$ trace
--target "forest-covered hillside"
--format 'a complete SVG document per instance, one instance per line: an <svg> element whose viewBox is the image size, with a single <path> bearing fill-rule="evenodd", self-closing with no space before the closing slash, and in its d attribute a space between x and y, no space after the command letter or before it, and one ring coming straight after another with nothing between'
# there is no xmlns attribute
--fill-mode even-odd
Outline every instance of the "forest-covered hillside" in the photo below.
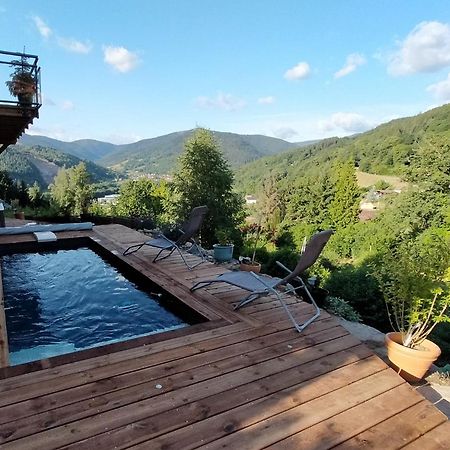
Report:
<svg viewBox="0 0 450 450"><path fill-rule="evenodd" d="M19 140L19 144L33 147L37 146L47 148L52 148L61 152L75 156L83 160L89 160L95 162L108 154L117 150L116 145L106 142L89 139L78 140L71 142L67 142L51 138L44 136L24 134Z"/></svg>
<svg viewBox="0 0 450 450"><path fill-rule="evenodd" d="M402 318L415 321L417 327L424 330L430 317L439 321L450 320L450 316L441 317L450 301L449 271L450 263L450 105L445 105L414 117L395 120L360 135L341 139L328 139L314 145L259 160L242 168L237 175L239 191L256 194L258 201L254 214L261 217L261 222L271 244L275 246L278 258L293 250L299 251L305 238L320 230L332 228L335 232L324 251L322 263L312 269L326 292L334 298L342 299L355 309L365 323L387 332L392 328L407 330L409 325L393 323ZM400 175L408 185L408 189L386 195L376 217L371 220L360 220L360 202L364 192L357 184L357 174L363 171L387 175ZM441 362L450 362L450 323L443 323L432 330L431 338L442 347ZM392 307L388 318L383 298L404 310L396 317ZM257 256L259 261L271 261L275 259L265 247Z"/></svg>
<svg viewBox="0 0 450 450"><path fill-rule="evenodd" d="M177 158L183 150L186 139L192 134L193 130L178 132L155 138L143 140L132 144L118 146L117 151L104 157L99 161L102 165L132 174L147 173L167 174L173 171ZM296 145L280 139L259 135L244 135L212 131L215 137L219 143L225 157L233 167L237 168L243 164L268 155L272 155L296 146Z"/></svg>
<svg viewBox="0 0 450 450"><path fill-rule="evenodd" d="M182 152L186 139L191 135L193 130L187 130L123 145L117 145L105 142L85 139L71 142L65 142L43 136L25 135L21 138L20 143L27 146L38 146L53 149L101 164L106 167L110 167L134 175L152 173L167 174L173 171L178 155ZM303 145L302 143L294 144L280 139L259 135L244 135L214 131L214 135L220 144L226 158L230 163L232 167L238 167L247 162Z"/></svg>
<svg viewBox="0 0 450 450"><path fill-rule="evenodd" d="M264 178L270 172L280 178L285 178L289 182L324 168L337 159L344 160L352 160L362 171L366 172L389 175L403 175L407 169L421 145L434 141L440 140L445 142L450 140L450 104L442 106L413 117L397 119L362 134L346 138L332 138L323 140L315 144L295 149L250 163L240 169L237 174L237 179L239 190L247 192L258 192Z"/></svg>
<svg viewBox="0 0 450 450"><path fill-rule="evenodd" d="M31 186L36 180L42 188L46 188L53 180L60 168L64 167L68 168L78 165L82 160L74 156L56 150L51 148L36 146L31 147L20 145L10 146L10 147L2 153L0 160L0 170L7 171L11 178L24 182ZM111 182L115 180L117 176L115 172L100 166L90 161L85 160L87 169L94 183Z"/></svg>

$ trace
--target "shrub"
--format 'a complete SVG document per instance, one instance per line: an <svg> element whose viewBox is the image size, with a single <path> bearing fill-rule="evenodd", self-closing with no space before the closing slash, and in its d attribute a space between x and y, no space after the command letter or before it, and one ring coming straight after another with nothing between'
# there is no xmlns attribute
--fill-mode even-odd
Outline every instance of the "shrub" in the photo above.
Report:
<svg viewBox="0 0 450 450"><path fill-rule="evenodd" d="M343 298L359 313L364 323L375 327L386 332L389 328L389 323L383 299L376 280L371 273L372 269L365 264L358 266L347 264L331 272L327 280L325 280L324 287L329 291L331 296Z"/></svg>
<svg viewBox="0 0 450 450"><path fill-rule="evenodd" d="M327 296L325 300L324 307L327 311L344 319L354 322L361 322L361 317L357 311L345 300L339 297Z"/></svg>
<svg viewBox="0 0 450 450"><path fill-rule="evenodd" d="M402 333L403 346L414 348L418 347L439 322L450 322L450 317L447 312L450 302L450 238L447 232L441 229L429 228L414 239L403 243L395 249L384 256L382 266L373 272L380 284L389 313L389 318L393 329Z"/></svg>

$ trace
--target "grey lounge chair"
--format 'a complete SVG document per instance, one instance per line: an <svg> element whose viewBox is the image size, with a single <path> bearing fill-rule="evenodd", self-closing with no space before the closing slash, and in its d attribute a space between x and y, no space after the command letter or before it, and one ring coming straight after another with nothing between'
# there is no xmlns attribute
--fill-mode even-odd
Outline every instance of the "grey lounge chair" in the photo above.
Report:
<svg viewBox="0 0 450 450"><path fill-rule="evenodd" d="M153 260L153 262L167 258L175 251L179 253L183 261L188 268L190 270L205 261L204 252L195 240L195 237L199 231L205 216L208 210L207 206L200 206L195 208L191 211L189 219L184 223L180 229L182 234L176 241L172 241L161 233L154 238L140 244L136 244L129 247L123 252L123 255L128 255L137 251L145 245L152 247L159 248L160 250ZM183 254L182 247L189 242L191 245L191 249L196 251L194 252L202 258L197 264L189 265ZM159 256L164 252L168 252L163 256Z"/></svg>
<svg viewBox="0 0 450 450"><path fill-rule="evenodd" d="M250 291L250 294L241 300L234 308L236 310L246 305L261 296L273 293L281 303L289 318L298 332L302 331L320 315L320 310L303 280L300 275L316 261L334 231L328 230L317 233L313 236L307 244L304 251L299 258L297 265L292 272L277 260L278 265L289 273L284 279L270 277L266 275L258 275L252 272L233 271L222 274L212 280L206 280L197 282L191 289L191 291L208 286L213 283L218 282L227 283L236 286L245 290ZM315 312L313 316L301 324L298 323L283 298L283 294L290 293L296 293L298 289L303 289L315 308ZM294 287L288 283L295 281L300 284L298 287ZM286 286L283 293L276 289L282 286Z"/></svg>

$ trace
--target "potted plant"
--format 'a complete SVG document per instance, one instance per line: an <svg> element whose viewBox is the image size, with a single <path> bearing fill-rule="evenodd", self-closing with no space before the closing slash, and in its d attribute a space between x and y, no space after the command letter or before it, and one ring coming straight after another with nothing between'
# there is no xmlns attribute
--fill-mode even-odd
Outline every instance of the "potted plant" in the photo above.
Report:
<svg viewBox="0 0 450 450"><path fill-rule="evenodd" d="M17 219L24 220L25 218L24 212L18 210L20 204L18 199L13 199L11 202L12 210L13 208L14 218Z"/></svg>
<svg viewBox="0 0 450 450"><path fill-rule="evenodd" d="M390 322L395 331L386 334L385 339L388 358L402 377L409 381L418 381L424 376L432 364L439 356L441 352L440 348L427 338L438 323L450 321L447 311L450 304L450 247L446 237L430 229L425 232L414 241L402 244L393 252L383 258L382 268L374 274L378 280L384 296Z"/></svg>
<svg viewBox="0 0 450 450"><path fill-rule="evenodd" d="M260 222L258 225L254 224L249 230L251 233L247 232L247 236L249 236L254 237L252 249L252 257L239 257L240 265L240 270L245 271L251 271L255 273L259 273L261 269L261 264L255 261L256 250L260 235L261 229ZM254 229L256 225L256 230Z"/></svg>
<svg viewBox="0 0 450 450"><path fill-rule="evenodd" d="M217 230L215 234L217 239L218 243L213 245L214 253L214 257L217 262L226 262L231 260L232 258L234 246L231 236L232 234L232 230L227 228L222 228Z"/></svg>
<svg viewBox="0 0 450 450"><path fill-rule="evenodd" d="M15 60L11 62L11 67L15 67L11 75L11 80L6 82L6 86L9 88L10 94L18 98L19 103L23 105L32 105L36 92L36 84L37 80L35 74L33 74L33 66L29 65L26 56L22 56L20 60Z"/></svg>

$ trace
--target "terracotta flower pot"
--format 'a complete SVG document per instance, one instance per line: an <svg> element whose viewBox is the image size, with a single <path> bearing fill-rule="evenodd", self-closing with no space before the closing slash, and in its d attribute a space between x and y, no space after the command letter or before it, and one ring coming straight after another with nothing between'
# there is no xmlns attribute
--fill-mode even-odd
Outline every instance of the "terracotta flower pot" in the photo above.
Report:
<svg viewBox="0 0 450 450"><path fill-rule="evenodd" d="M248 263L241 262L240 265L240 270L243 271L258 273L260 273L261 268L261 264L256 262L250 263L252 262Z"/></svg>
<svg viewBox="0 0 450 450"><path fill-rule="evenodd" d="M436 344L426 339L419 347L414 349L406 347L402 345L402 333L398 332L386 333L385 339L385 343L387 350L387 356L399 374L407 381L412 382L416 382L422 379L429 369L434 361L438 358L441 353L440 349Z"/></svg>

